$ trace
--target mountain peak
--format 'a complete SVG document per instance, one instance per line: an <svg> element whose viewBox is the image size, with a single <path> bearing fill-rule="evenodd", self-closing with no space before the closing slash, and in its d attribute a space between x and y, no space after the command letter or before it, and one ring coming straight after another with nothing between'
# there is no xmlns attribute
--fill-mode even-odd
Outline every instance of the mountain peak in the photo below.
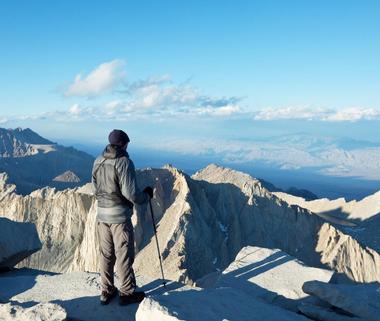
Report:
<svg viewBox="0 0 380 321"><path fill-rule="evenodd" d="M45 138L44 138L30 128L23 129L19 127L12 131L14 132L17 139L26 143L31 144L43 144L41 145L48 144L55 144L55 143Z"/></svg>
<svg viewBox="0 0 380 321"><path fill-rule="evenodd" d="M28 194L34 190L46 186L55 187L60 190L82 184L90 180L91 170L94 158L90 155L70 147L61 146L49 140L44 138L29 128L23 129L19 127L14 129L10 129L0 128L0 172L6 172L9 176L9 181L17 186L17 192L24 195Z"/></svg>
<svg viewBox="0 0 380 321"><path fill-rule="evenodd" d="M10 129L0 128L0 157L22 157L31 155L35 154L35 150L32 145L53 145L54 143L42 137L33 131L29 128L25 129L19 127L15 129Z"/></svg>
<svg viewBox="0 0 380 321"><path fill-rule="evenodd" d="M73 172L69 170L57 176L52 180L56 182L74 183L78 183L81 181L79 177Z"/></svg>

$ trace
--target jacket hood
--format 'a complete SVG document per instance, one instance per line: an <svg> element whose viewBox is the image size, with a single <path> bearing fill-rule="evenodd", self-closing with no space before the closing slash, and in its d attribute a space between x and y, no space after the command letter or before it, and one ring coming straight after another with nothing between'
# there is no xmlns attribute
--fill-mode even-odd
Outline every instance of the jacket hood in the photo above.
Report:
<svg viewBox="0 0 380 321"><path fill-rule="evenodd" d="M128 153L125 150L118 146L109 144L109 145L106 146L102 154L104 158L109 159L114 159L125 156L128 157L129 157Z"/></svg>

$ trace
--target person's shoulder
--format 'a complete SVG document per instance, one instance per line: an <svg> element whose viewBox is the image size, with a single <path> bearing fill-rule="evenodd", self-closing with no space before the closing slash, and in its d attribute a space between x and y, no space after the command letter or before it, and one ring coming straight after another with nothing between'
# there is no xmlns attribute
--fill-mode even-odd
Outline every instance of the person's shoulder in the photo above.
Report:
<svg viewBox="0 0 380 321"><path fill-rule="evenodd" d="M124 155L116 159L116 164L119 166L125 167L127 168L131 166L134 166L133 162L129 157L128 155Z"/></svg>
<svg viewBox="0 0 380 321"><path fill-rule="evenodd" d="M94 161L94 165L95 164L102 162L104 158L103 155L100 155L96 157Z"/></svg>

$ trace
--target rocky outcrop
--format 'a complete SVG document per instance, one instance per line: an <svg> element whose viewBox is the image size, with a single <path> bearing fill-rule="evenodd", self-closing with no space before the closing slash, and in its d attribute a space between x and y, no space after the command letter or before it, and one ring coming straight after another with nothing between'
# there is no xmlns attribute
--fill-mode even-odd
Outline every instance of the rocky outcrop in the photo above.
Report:
<svg viewBox="0 0 380 321"><path fill-rule="evenodd" d="M119 306L117 297L106 307L99 304L100 287L99 282L101 277L96 273L78 272L59 274L47 273L43 271L24 269L20 269L5 274L0 277L0 301L7 305L8 301L21 306L27 306L40 303L44 305L49 302L58 305L66 311L68 320L97 321L111 320L114 321L138 321L135 316L138 308L137 304L126 306ZM165 289L161 286L159 282L137 276L137 283L150 296L159 296L168 291L172 291L179 288L183 292L191 289L183 284L171 282L168 283ZM116 278L116 286L118 286L118 279ZM0 312L0 321L2 316Z"/></svg>
<svg viewBox="0 0 380 321"><path fill-rule="evenodd" d="M296 205L309 210L315 213L323 213L324 215L339 219L347 219L356 222L358 222L369 219L375 215L380 213L380 191L368 196L359 201L354 200L350 201L347 201L343 198L336 199L332 200L325 198L312 200L308 200L302 197L293 196L288 193L276 192L274 194L291 205Z"/></svg>
<svg viewBox="0 0 380 321"><path fill-rule="evenodd" d="M313 320L326 321L367 321L369 320L338 313L330 308L313 305L309 304L299 305L299 311L303 314L309 317Z"/></svg>
<svg viewBox="0 0 380 321"><path fill-rule="evenodd" d="M221 288L217 289L209 289L201 291L197 290L183 291L173 291L163 295L146 298L140 305L136 314L136 320L143 321L159 320L162 321L175 321L186 320L191 321L204 320L213 321L228 320L251 321L260 321L264 320L271 321L275 321L279 320L286 321L307 321L307 318L297 314L263 302L250 297L243 292L229 288Z"/></svg>
<svg viewBox="0 0 380 321"><path fill-rule="evenodd" d="M7 304L0 304L0 320L31 321L63 321L67 320L67 314L65 310L57 304L47 303L40 303L31 307L27 308L14 304L9 303Z"/></svg>
<svg viewBox="0 0 380 321"><path fill-rule="evenodd" d="M224 271L211 274L204 277L196 282L196 286L211 288L233 288L245 292L248 296L261 299L273 304L278 305L289 310L298 311L298 301L307 302L310 298L302 289L303 284L308 281L317 280L327 282L331 279L333 272L328 270L310 267L307 266L302 262L282 251L277 249L271 249L248 246L240 251L233 262Z"/></svg>
<svg viewBox="0 0 380 321"><path fill-rule="evenodd" d="M327 267L346 274L349 278L361 282L368 282L380 280L380 256L376 251L363 246L353 238L309 211L282 201L263 187L259 181L246 174L214 165L211 165L191 177L172 167L137 171L138 181L141 187L149 185L155 187L155 195L152 203L157 225L158 239L162 253L164 269L167 278L191 283L209 273L225 269L234 259L242 247L249 245L280 249L314 267ZM6 194L0 202L0 216L6 216L15 220L35 223L39 234L44 243L42 250L22 263L25 266L59 272L72 271L97 271L96 205L89 186L81 188L59 191L49 188L38 190L24 197L14 193ZM135 269L138 274L159 278L160 270L155 242L152 242L153 231L150 213L146 206L136 208L133 218L135 232L137 256L135 262Z"/></svg>
<svg viewBox="0 0 380 321"><path fill-rule="evenodd" d="M108 320L118 321L187 320L205 320L209 321L232 320L246 321L263 320L305 321L309 319L295 313L266 303L251 297L237 288L210 289L204 290L199 288L186 286L179 283L169 282L164 289L159 282L137 277L137 283L147 294L147 298L139 305L119 306L116 298L106 307L99 305L99 274L80 272L55 275L47 275L42 272L21 270L9 273L5 276L0 278L0 288L5 290L0 293L0 300L2 294L13 302L18 302L22 305L32 302L39 303L51 302L65 309L69 320L99 321ZM29 287L25 288L26 283Z"/></svg>
<svg viewBox="0 0 380 321"><path fill-rule="evenodd" d="M14 266L21 261L33 253L41 249L41 244L35 226L30 223L21 223L12 221L6 218L0 217L0 270L10 268Z"/></svg>
<svg viewBox="0 0 380 321"><path fill-rule="evenodd" d="M164 289L160 280L155 280L137 275L137 283L141 290L145 291L147 296L142 303L120 307L115 299L106 307L99 305L100 283L99 273L75 272L60 274L48 273L43 271L24 269L15 269L0 276L0 318L11 313L21 316L23 311L20 307L31 307L37 311L57 311L59 317L64 309L69 320L97 321L110 320L118 321L185 320L240 320L277 320L310 320L305 316L299 315L299 311L315 320L330 321L352 321L379 320L379 283L354 285L330 284L318 281L305 282L302 290L299 285L305 280L311 279L314 271L316 278L327 280L331 272L308 267L282 251L254 247L246 247L239 254L231 265L219 275L214 286L206 289L169 281ZM115 286L119 286L117 275ZM306 293L314 296L307 298ZM294 312L295 305L299 309Z"/></svg>
<svg viewBox="0 0 380 321"><path fill-rule="evenodd" d="M330 304L335 307L352 314L354 316L368 320L376 321L380 320L380 283L350 285L346 284L329 284L318 281L311 281L304 284L303 289L306 293L313 295Z"/></svg>
<svg viewBox="0 0 380 321"><path fill-rule="evenodd" d="M371 282L380 280L380 271L379 267L380 259L378 252L361 244L352 236L347 234L329 222L307 210L284 202L261 186L259 181L245 174L215 165L211 165L193 176L194 179L201 180L206 187L213 183L215 187L209 189L210 198L214 198L215 210L226 213L232 213L236 215L230 215L227 222L221 222L225 226L239 225L239 232L233 236L251 244L271 248L278 248L301 260L310 266L321 267L323 265L346 275L351 279L360 282ZM236 201L240 206L236 206Z"/></svg>
<svg viewBox="0 0 380 321"><path fill-rule="evenodd" d="M0 173L0 201L6 196L11 194L15 192L16 190L16 186L13 184L8 184L8 180L9 178L7 174L5 173Z"/></svg>
<svg viewBox="0 0 380 321"><path fill-rule="evenodd" d="M65 171L65 172L59 175L52 180L56 182L74 183L78 183L80 182L80 178L73 172L71 171Z"/></svg>
<svg viewBox="0 0 380 321"><path fill-rule="evenodd" d="M39 235L43 243L42 249L38 252L26 259L21 265L55 272L62 272L67 271L73 259L73 255L82 242L83 237L83 233L90 209L93 203L92 197L84 194L76 193L76 190L57 191L51 188L40 189L25 197L15 194L11 194L5 197L0 203L0 216L6 216L16 221L23 222L30 222L35 224Z"/></svg>

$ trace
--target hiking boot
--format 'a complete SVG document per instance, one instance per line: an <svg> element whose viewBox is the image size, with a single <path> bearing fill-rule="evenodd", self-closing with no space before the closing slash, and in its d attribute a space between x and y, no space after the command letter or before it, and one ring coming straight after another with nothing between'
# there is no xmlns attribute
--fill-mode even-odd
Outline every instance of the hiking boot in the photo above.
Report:
<svg viewBox="0 0 380 321"><path fill-rule="evenodd" d="M145 297L145 293L143 292L136 291L131 294L123 295L122 293L119 297L119 304L122 305L126 305L136 303L140 303Z"/></svg>
<svg viewBox="0 0 380 321"><path fill-rule="evenodd" d="M111 292L106 291L102 291L101 294L100 298L100 302L102 305L106 305L109 304L112 299L117 295L117 291L115 287Z"/></svg>

